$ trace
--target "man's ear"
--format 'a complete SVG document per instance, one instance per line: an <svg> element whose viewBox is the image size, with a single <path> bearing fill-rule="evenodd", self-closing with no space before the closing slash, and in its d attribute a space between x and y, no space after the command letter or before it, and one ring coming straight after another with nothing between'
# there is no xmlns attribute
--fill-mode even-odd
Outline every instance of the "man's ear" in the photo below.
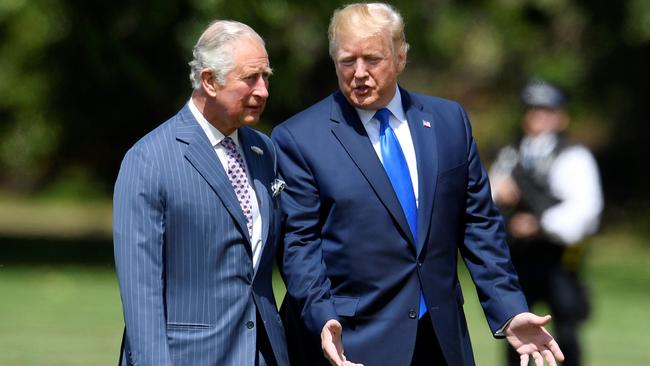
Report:
<svg viewBox="0 0 650 366"><path fill-rule="evenodd" d="M216 95L218 86L216 78L213 71L207 68L202 70L201 70L200 74L201 86L205 93L210 96L213 97Z"/></svg>
<svg viewBox="0 0 650 366"><path fill-rule="evenodd" d="M397 62L397 70L398 74L400 74L404 71L406 64L406 58L407 60L406 54L407 54L405 50L403 49L399 49L396 56Z"/></svg>

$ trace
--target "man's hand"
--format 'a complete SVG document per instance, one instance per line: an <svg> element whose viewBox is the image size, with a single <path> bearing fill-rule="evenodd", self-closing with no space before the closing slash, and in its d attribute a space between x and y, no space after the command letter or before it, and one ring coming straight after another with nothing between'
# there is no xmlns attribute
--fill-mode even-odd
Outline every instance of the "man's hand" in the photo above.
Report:
<svg viewBox="0 0 650 366"><path fill-rule="evenodd" d="M558 344L543 326L550 322L552 316L548 315L541 317L528 312L524 312L515 316L505 330L506 338L520 355L521 362L521 366L527 366L531 355L535 361L535 366L543 366L545 360L551 366L557 366L556 359L561 362L564 361L564 356Z"/></svg>
<svg viewBox="0 0 650 366"><path fill-rule="evenodd" d="M332 366L364 366L361 364L357 364L346 360L341 339L342 333L342 326L337 320L331 319L324 326L321 332L321 344L324 355L329 361Z"/></svg>
<svg viewBox="0 0 650 366"><path fill-rule="evenodd" d="M504 178L494 179L493 182L494 200L497 205L511 207L517 205L521 197L521 193L517 185L514 180L510 177L502 177Z"/></svg>
<svg viewBox="0 0 650 366"><path fill-rule="evenodd" d="M520 212L514 214L511 218L509 222L509 229L512 236L519 239L531 239L537 236L540 232L540 228L539 223L535 216L529 213Z"/></svg>

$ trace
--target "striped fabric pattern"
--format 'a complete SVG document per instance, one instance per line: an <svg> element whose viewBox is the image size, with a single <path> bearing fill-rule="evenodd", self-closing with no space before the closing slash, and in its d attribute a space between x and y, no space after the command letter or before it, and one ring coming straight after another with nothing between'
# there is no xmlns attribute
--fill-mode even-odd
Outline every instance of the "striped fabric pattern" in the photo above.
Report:
<svg viewBox="0 0 650 366"><path fill-rule="evenodd" d="M125 335L122 348L121 365L215 365L254 366L256 353L256 310L260 313L277 360L280 365L288 365L283 329L277 312L271 284L273 259L279 241L280 219L278 198L271 198L270 184L276 176L274 148L269 138L248 127L240 128L240 140L259 201L263 224L262 252L257 273L253 268L251 248L246 219L228 178L208 140L186 105L179 113L137 142L125 155L115 186L113 221L114 251L125 322ZM252 145L262 149L264 154L251 152Z"/></svg>

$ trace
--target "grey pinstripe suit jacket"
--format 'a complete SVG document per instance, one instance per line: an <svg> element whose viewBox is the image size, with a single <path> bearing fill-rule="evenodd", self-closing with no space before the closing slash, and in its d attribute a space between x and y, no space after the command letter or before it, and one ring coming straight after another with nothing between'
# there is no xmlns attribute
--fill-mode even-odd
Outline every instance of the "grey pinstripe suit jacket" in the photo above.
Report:
<svg viewBox="0 0 650 366"><path fill-rule="evenodd" d="M273 258L280 239L281 221L278 198L271 197L271 183L275 177L275 150L268 137L248 127L239 129L240 141L255 188L262 217L262 253L257 271L253 271L251 245L248 238L245 218L230 183L208 139L186 105L179 113L137 142L125 155L115 186L113 220L114 252L125 321L125 332L121 354L121 365L217 365L254 366L256 352L256 320L256 310L263 319L272 348L279 365L288 365L284 332L278 315L271 284ZM252 152L251 145L263 149L263 155Z"/></svg>

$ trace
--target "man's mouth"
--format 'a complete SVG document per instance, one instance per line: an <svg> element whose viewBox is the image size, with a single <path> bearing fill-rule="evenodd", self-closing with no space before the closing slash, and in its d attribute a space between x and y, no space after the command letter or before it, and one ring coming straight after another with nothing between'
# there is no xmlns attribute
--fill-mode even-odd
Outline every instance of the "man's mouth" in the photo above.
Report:
<svg viewBox="0 0 650 366"><path fill-rule="evenodd" d="M370 87L368 86L362 85L364 86L357 86L353 88L354 93L356 94L360 94L360 95L368 93L370 91Z"/></svg>
<svg viewBox="0 0 650 366"><path fill-rule="evenodd" d="M264 108L264 106L262 105L254 106L248 105L250 106L246 106L247 109L252 112L261 112Z"/></svg>

